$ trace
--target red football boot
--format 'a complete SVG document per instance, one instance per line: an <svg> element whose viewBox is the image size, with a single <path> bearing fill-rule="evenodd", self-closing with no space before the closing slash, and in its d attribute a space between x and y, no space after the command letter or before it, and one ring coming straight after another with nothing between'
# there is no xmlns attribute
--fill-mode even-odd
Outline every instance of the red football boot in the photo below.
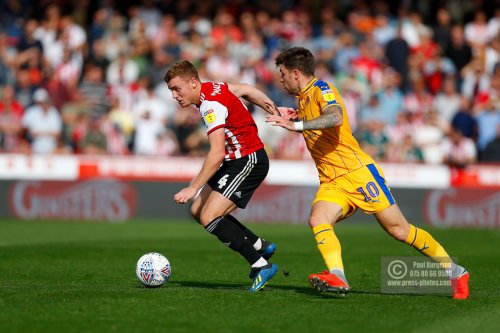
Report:
<svg viewBox="0 0 500 333"><path fill-rule="evenodd" d="M452 278L451 280L451 284L453 295L453 299L467 299L469 296L469 274L466 270L457 278Z"/></svg>
<svg viewBox="0 0 500 333"><path fill-rule="evenodd" d="M330 274L330 272L326 270L322 271L324 272L309 275L308 278L311 285L321 292L331 292L343 295L347 294L350 290L349 285L341 278L334 274Z"/></svg>

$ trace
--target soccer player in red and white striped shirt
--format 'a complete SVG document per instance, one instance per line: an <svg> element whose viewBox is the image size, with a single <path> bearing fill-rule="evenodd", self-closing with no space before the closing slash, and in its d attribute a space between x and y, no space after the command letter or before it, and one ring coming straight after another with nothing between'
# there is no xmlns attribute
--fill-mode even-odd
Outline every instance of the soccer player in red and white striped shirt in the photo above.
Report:
<svg viewBox="0 0 500 333"><path fill-rule="evenodd" d="M220 241L243 256L251 266L250 278L254 281L249 291L253 292L262 289L268 281L276 274L277 266L267 261L274 253L276 245L257 236L230 214L236 207L245 208L253 193L266 177L269 167L269 161L255 123L250 113L240 99L242 97L269 112L268 105L275 105L262 91L248 85L207 82L201 82L196 68L189 61L179 61L170 67L165 76L165 80L175 100L183 107L193 105L197 106L206 127L210 148L201 170L188 187L175 194L174 201L180 204L184 204L192 200L191 212L193 216L208 231L218 237Z"/></svg>

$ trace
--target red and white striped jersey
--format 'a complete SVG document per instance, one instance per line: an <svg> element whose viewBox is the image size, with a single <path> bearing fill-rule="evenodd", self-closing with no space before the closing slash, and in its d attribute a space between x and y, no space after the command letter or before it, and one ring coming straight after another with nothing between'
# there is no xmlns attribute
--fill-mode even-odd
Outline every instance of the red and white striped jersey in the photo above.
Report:
<svg viewBox="0 0 500 333"><path fill-rule="evenodd" d="M258 129L249 111L238 97L230 92L226 83L202 82L199 110L207 130L208 135L215 130L224 126L225 136L225 160L234 160L250 154L264 147L264 146L258 135Z"/></svg>

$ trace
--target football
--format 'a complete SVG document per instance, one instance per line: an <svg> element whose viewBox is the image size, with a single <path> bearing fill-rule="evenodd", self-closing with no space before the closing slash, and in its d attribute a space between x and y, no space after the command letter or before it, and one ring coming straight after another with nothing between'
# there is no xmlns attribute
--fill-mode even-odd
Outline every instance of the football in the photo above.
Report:
<svg viewBox="0 0 500 333"><path fill-rule="evenodd" d="M158 287L162 285L167 282L171 275L171 265L168 259L163 255L159 253L153 252L145 254L137 261L136 269L136 273L137 277L141 283L148 287Z"/></svg>

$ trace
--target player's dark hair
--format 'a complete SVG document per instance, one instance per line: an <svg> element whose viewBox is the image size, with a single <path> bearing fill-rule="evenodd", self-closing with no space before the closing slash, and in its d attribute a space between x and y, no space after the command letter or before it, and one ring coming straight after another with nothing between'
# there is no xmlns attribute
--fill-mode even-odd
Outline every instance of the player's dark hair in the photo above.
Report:
<svg viewBox="0 0 500 333"><path fill-rule="evenodd" d="M313 54L307 49L302 47L293 47L283 51L276 57L275 62L276 66L284 66L288 70L292 70L297 69L305 75L310 76L314 75L315 62Z"/></svg>
<svg viewBox="0 0 500 333"><path fill-rule="evenodd" d="M179 77L183 79L188 80L194 78L199 81L200 81L199 75L197 70L195 66L190 62L186 60L182 60L177 62L170 66L166 73L164 77L164 81L168 83L171 80L176 77Z"/></svg>

